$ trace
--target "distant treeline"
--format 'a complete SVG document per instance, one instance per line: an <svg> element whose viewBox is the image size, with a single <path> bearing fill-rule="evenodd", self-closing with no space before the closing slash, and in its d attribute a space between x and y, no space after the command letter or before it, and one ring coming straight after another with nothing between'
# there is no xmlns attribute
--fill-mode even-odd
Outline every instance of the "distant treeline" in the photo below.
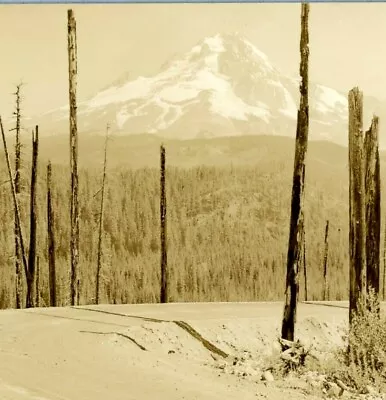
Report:
<svg viewBox="0 0 386 400"><path fill-rule="evenodd" d="M219 167L167 168L168 232L168 260L170 271L170 301L222 301L283 300L289 222L291 174L288 161L249 167ZM107 182L101 282L101 303L137 303L159 301L159 170L147 168L134 170L121 167L108 171ZM316 167L313 163L307 181L305 212L307 278L309 300L323 297L323 243L326 218L330 220L329 278L329 298L339 300L348 298L348 231L347 186L343 185L345 172ZM94 303L99 203L101 171L94 169L82 169L80 173L80 303ZM62 166L53 166L53 204L55 212L55 227L58 292L58 305L68 305L69 271L69 236L70 230L69 207L69 170ZM0 241L2 252L0 263L0 307L15 307L15 268L14 264L13 213L9 184L0 185L1 214ZM47 229L46 212L46 184L45 165L40 165L38 183L38 235L37 252L40 262L40 289L41 305L48 305ZM22 192L20 196L24 232L28 235L28 184L22 172ZM1 169L1 182L7 181L5 170ZM301 273L301 299L303 296L303 274Z"/></svg>

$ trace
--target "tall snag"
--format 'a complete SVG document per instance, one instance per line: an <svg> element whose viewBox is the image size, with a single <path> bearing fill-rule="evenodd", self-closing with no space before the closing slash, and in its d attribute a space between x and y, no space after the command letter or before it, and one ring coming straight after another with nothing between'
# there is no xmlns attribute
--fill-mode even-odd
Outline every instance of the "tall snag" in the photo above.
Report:
<svg viewBox="0 0 386 400"><path fill-rule="evenodd" d="M160 231L161 253L161 277L160 300L161 303L168 303L168 278L167 255L167 230L166 207L166 196L165 183L166 179L165 174L165 149L163 145L161 145L160 150Z"/></svg>
<svg viewBox="0 0 386 400"><path fill-rule="evenodd" d="M29 273L24 244L24 242L21 225L21 220L20 211L13 178L12 170L10 162L8 150L5 135L1 117L0 118L0 126L4 149L7 167L8 170L14 207L15 217L16 215L17 233L18 237L20 246L21 257L25 272L26 278L29 279Z"/></svg>
<svg viewBox="0 0 386 400"><path fill-rule="evenodd" d="M299 259L300 257L299 264L303 270L304 284L304 301L307 301L308 297L307 279L307 275L306 254L306 250L305 245L306 247L305 232L305 225L304 216L302 219L302 224L300 232L300 237L301 249L299 250L300 254ZM300 271L300 266L299 269Z"/></svg>
<svg viewBox="0 0 386 400"><path fill-rule="evenodd" d="M305 301L308 301L308 290L307 271L307 267L306 248L306 239L305 230L303 233L303 264L304 282L304 297Z"/></svg>
<svg viewBox="0 0 386 400"><path fill-rule="evenodd" d="M383 296L383 301L386 301L386 296L385 298L386 292L386 286L385 288L386 282L386 220L385 218L385 222L384 239L383 258Z"/></svg>
<svg viewBox="0 0 386 400"><path fill-rule="evenodd" d="M75 305L77 301L78 275L79 251L79 211L78 188L78 146L77 115L76 91L77 83L77 52L76 29L76 22L73 11L70 9L68 12L68 53L69 75L69 93L70 115L70 156L71 178L71 208L70 212L71 224L70 254L71 260L71 267L70 300L71 305Z"/></svg>
<svg viewBox="0 0 386 400"><path fill-rule="evenodd" d="M35 307L40 307L40 260L39 256L37 256L36 265L36 270L35 289Z"/></svg>
<svg viewBox="0 0 386 400"><path fill-rule="evenodd" d="M348 95L349 107L349 222L349 242L350 264L349 274L350 284L349 307L349 321L351 322L354 315L359 310L359 304L365 304L366 286L366 232L365 217L366 213L365 204L365 185L364 170L363 147L363 95L357 87L351 90Z"/></svg>
<svg viewBox="0 0 386 400"><path fill-rule="evenodd" d="M380 170L379 151L378 142L379 118L374 115L370 128L365 135L364 147L365 165L366 215L366 267L367 289L373 288L377 297L379 295L380 275L380 247L381 225L381 199Z"/></svg>
<svg viewBox="0 0 386 400"><path fill-rule="evenodd" d="M303 224L304 181L305 177L305 161L308 144L309 116L308 95L308 77L309 39L308 26L309 4L303 3L301 6L301 27L300 50L301 59L300 64L300 71L301 81L299 89L300 91L300 106L297 117L296 145L295 152L291 206L290 228L287 261L287 274L286 279L285 302L282 324L281 335L283 339L293 341L296 318L299 284L298 277L298 273L301 244L301 234L300 230Z"/></svg>
<svg viewBox="0 0 386 400"><path fill-rule="evenodd" d="M100 209L99 220L98 246L97 260L96 283L95 303L99 305L100 287L101 260L102 258L102 241L103 231L104 209L105 183L106 179L107 157L107 147L109 135L109 125L107 125L106 132L104 150L104 160L102 180Z"/></svg>
<svg viewBox="0 0 386 400"><path fill-rule="evenodd" d="M328 251L329 245L328 241L329 227L329 220L326 221L325 233L324 248L323 267L324 287L323 299L324 301L328 300L328 269L327 271L328 265Z"/></svg>
<svg viewBox="0 0 386 400"><path fill-rule="evenodd" d="M56 273L55 250L54 221L54 212L52 202L52 168L50 160L47 165L47 224L48 246L48 256L49 278L49 282L50 304L51 307L57 307L56 279Z"/></svg>
<svg viewBox="0 0 386 400"><path fill-rule="evenodd" d="M34 299L33 295L34 291L35 273L36 249L36 234L37 222L36 211L37 207L36 202L36 187L37 179L38 157L38 147L39 143L38 134L38 126L36 126L35 131L32 132L32 163L31 172L30 195L30 237L29 250L28 263L29 275L27 279L27 292L26 307L29 308L34 306Z"/></svg>
<svg viewBox="0 0 386 400"><path fill-rule="evenodd" d="M15 146L15 174L14 183L16 195L18 197L20 193L21 189L20 175L21 163L21 142L20 138L21 124L21 88L22 84L21 83L16 86L16 91L14 94L16 97L16 109L14 113L16 117L16 126L10 131L16 131ZM15 212L14 225L15 251L15 275L16 307L19 310L22 306L22 258L20 248L18 229L17 220L17 216Z"/></svg>

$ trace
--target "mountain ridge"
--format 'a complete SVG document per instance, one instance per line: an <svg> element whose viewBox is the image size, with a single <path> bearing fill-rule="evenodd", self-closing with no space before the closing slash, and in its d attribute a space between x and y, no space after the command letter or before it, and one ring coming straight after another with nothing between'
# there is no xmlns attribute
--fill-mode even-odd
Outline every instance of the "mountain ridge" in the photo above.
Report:
<svg viewBox="0 0 386 400"><path fill-rule="evenodd" d="M189 168L203 165L212 167L243 166L247 167L264 164L268 168L271 163L273 168L277 168L278 164L285 162L287 168L292 171L295 146L295 139L289 136L265 135L226 136L211 138L196 138L187 140L163 138L157 135L143 133L125 136L112 134L108 143L108 169L117 167L142 168L159 168L159 146L164 143L167 153L167 166L172 167ZM329 164L331 168L339 167L348 171L348 148L326 140L314 140L309 143L306 165L311 166L316 159L318 165ZM49 160L54 164L67 166L69 162L68 134L41 136L39 153L41 166ZM101 168L103 160L104 136L90 133L81 133L79 137L79 166L87 168ZM23 132L22 141L25 152L25 161L30 162L31 146L29 138ZM386 151L382 150L380 154L382 168L386 161ZM14 145L14 136L7 141L9 147Z"/></svg>

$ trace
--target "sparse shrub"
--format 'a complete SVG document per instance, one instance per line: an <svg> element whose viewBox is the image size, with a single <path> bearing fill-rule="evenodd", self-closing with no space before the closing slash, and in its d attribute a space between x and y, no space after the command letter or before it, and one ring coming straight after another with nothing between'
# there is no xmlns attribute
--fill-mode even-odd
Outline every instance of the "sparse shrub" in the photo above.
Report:
<svg viewBox="0 0 386 400"><path fill-rule="evenodd" d="M379 313L379 304L375 292L371 289L367 296L366 304L360 304L359 311L353 318L351 328L346 334L347 348L334 354L335 361L329 365L328 372L344 382L348 386L360 392L366 392L368 385L372 386L382 391L386 391L386 316Z"/></svg>

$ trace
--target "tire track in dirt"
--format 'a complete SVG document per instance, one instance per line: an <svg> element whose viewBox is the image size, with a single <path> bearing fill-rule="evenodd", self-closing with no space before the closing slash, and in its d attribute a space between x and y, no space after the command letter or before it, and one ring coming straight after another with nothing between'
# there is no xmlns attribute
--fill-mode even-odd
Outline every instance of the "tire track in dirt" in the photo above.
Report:
<svg viewBox="0 0 386 400"><path fill-rule="evenodd" d="M132 315L128 314L112 312L97 309L89 308L81 307L83 308L71 307L71 308L79 310L84 310L94 312L98 312L122 317L139 319L143 320L147 322L164 323L173 323L186 332L193 338L201 343L206 349L212 353L220 356L226 359L229 355L227 353L220 349L208 340L203 337L198 331L194 329L191 325L184 321L180 321L164 320L153 318ZM139 345L135 340L126 335L113 332L109 332L118 334L130 340L143 350L147 350L143 346ZM102 332L92 332L94 333L109 334Z"/></svg>
<svg viewBox="0 0 386 400"><path fill-rule="evenodd" d="M86 333L100 335L115 335L120 336L126 339L127 339L133 343L140 349L144 351L148 351L145 347L140 344L133 338L128 335L118 332L107 332L89 331L83 331L82 329L81 333Z"/></svg>
<svg viewBox="0 0 386 400"><path fill-rule="evenodd" d="M173 321L175 324L188 333L194 338L202 343L202 345L206 348L212 353L214 353L224 358L228 358L228 354L223 351L217 347L212 343L206 339L197 331L190 325L186 322L182 321Z"/></svg>

